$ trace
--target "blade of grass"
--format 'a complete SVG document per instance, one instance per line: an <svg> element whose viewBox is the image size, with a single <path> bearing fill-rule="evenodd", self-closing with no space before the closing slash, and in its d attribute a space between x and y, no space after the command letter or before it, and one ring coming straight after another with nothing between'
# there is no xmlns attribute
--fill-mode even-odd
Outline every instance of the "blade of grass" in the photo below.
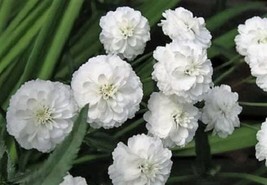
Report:
<svg viewBox="0 0 267 185"><path fill-rule="evenodd" d="M78 15L80 10L83 3L83 0L71 0L68 6L61 22L59 26L53 41L51 47L48 52L42 67L42 69L39 74L40 79L47 79L51 78L60 55L64 45L65 44L70 33L75 20Z"/></svg>
<svg viewBox="0 0 267 185"><path fill-rule="evenodd" d="M6 27L10 17L10 13L15 2L14 0L6 0L2 2L0 10L0 34L4 31Z"/></svg>

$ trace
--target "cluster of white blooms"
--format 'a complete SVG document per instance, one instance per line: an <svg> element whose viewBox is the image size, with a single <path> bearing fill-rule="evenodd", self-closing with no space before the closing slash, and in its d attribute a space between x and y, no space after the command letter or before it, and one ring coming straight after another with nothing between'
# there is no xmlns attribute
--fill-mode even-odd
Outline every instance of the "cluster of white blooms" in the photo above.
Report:
<svg viewBox="0 0 267 185"><path fill-rule="evenodd" d="M261 128L258 132L257 134L257 138L258 142L256 145L255 150L256 148L256 157L259 161L266 160L265 163L266 167L267 165L267 143L266 145L267 141L267 117L265 121L265 122L262 123Z"/></svg>
<svg viewBox="0 0 267 185"><path fill-rule="evenodd" d="M171 156L173 155L169 149L163 147L163 145L160 139L155 137L151 137L143 134L141 135L136 135L130 138L127 145L120 142L115 149L112 154L114 162L109 168L108 171L110 177L114 185L164 185L169 177L172 165Z"/></svg>
<svg viewBox="0 0 267 185"><path fill-rule="evenodd" d="M175 95L179 97L180 101L191 102L195 102L203 100L203 95L209 91L212 81L211 77L213 72L211 62L207 57L206 50L202 49L200 46L190 42L173 42L163 47L157 47L155 51L153 56L158 62L154 66L154 70L152 74L152 78L157 81L157 85L162 92L167 95Z"/></svg>
<svg viewBox="0 0 267 185"><path fill-rule="evenodd" d="M146 18L142 16L140 12L131 8L127 7L119 7L114 11L110 11L104 16L100 20L100 25L102 29L100 36L100 40L108 54L116 54L122 57L127 59L132 60L138 55L143 53L147 42L150 38L150 29L149 24Z"/></svg>
<svg viewBox="0 0 267 185"><path fill-rule="evenodd" d="M190 41L198 45L199 45L205 49L209 47L211 44L211 39L212 37L210 33L205 26L205 20L201 17L193 17L193 16L192 12L181 7L180 7L173 10L167 10L163 13L163 17L167 19L165 20L161 20L160 26L162 26L163 31L165 35L169 36L172 40L179 41Z"/></svg>
<svg viewBox="0 0 267 185"><path fill-rule="evenodd" d="M185 145L192 140L198 127L198 123L199 113L198 109L191 104L185 103L180 103L175 96L167 96L161 93L153 93L150 98L148 102L148 107L149 111L145 113L144 118L147 122L146 126L150 133L162 139L166 147L183 146Z"/></svg>
<svg viewBox="0 0 267 185"><path fill-rule="evenodd" d="M142 85L139 78L135 73L130 65L119 57L114 55L100 55L92 58L86 63L81 66L73 75L71 86L74 92L74 96L79 106L82 107L89 103L88 119L87 120L93 128L101 128L99 127L109 128L121 126L128 118L132 118L139 109L139 104L143 96Z"/></svg>
<svg viewBox="0 0 267 185"><path fill-rule="evenodd" d="M205 98L205 106L203 107L202 122L206 124L207 124L206 131L212 130L213 128L213 133L218 135L219 136L224 138L233 133L234 129L234 127L238 127L240 126L240 122L238 116L241 112L243 108L238 105L238 94L236 93L231 92L231 90L230 86L226 85L220 85L222 86L217 86L215 87L211 90L210 91Z"/></svg>
<svg viewBox="0 0 267 185"><path fill-rule="evenodd" d="M81 177L73 177L73 176L69 174L65 176L63 180L64 181L59 184L60 185L87 185L87 183L85 179Z"/></svg>
<svg viewBox="0 0 267 185"><path fill-rule="evenodd" d="M252 75L256 77L256 84L265 91L267 91L267 80L266 82L267 76L267 55L266 51L267 47L267 18L254 17L247 20L246 20L245 24L242 24L238 26L238 30L239 34L238 34L235 39L237 52L238 51L241 55L245 56L245 61L248 63L252 73Z"/></svg>
<svg viewBox="0 0 267 185"><path fill-rule="evenodd" d="M71 132L78 108L72 94L70 87L61 83L41 80L34 80L26 83L11 97L10 104L7 111L7 130L9 134L13 135L21 146L26 149L30 149L34 148L42 152L48 152L54 149L57 144L63 141L66 136Z"/></svg>

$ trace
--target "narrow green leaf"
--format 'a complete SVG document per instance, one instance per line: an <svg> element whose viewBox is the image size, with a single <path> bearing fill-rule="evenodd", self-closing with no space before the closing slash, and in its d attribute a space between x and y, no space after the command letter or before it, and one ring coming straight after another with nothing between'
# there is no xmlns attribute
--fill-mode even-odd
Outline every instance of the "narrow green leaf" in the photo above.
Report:
<svg viewBox="0 0 267 185"><path fill-rule="evenodd" d="M38 71L40 65L42 65L42 60L45 56L46 52L45 51L49 48L50 44L50 42L52 42L53 37L50 36L53 35L61 16L60 11L61 10L63 10L65 3L61 1L54 1L51 6L49 10L48 16L47 16L45 22L44 20L44 25L38 35L36 40L35 41L32 51L26 64L25 70L24 71L19 81L13 91L17 91L16 90L21 84L30 79L34 77L33 73L31 72L35 71Z"/></svg>
<svg viewBox="0 0 267 185"><path fill-rule="evenodd" d="M152 5L150 0L146 0L139 8L142 13L143 16L147 18L151 26L155 25L160 19L162 16L162 14L165 10L170 9L176 6L180 1L181 0L167 0L169 1L163 0L159 0L153 1Z"/></svg>
<svg viewBox="0 0 267 185"><path fill-rule="evenodd" d="M256 129L243 126L242 127L235 130L232 135L231 135L226 138L221 138L217 136L213 136L211 133L209 136L209 141L211 148L211 154L216 154L245 148L249 147L253 147L255 146L257 142L256 137L257 130ZM195 145L193 141L183 148L175 148L173 152L175 156L194 156L196 155L194 149ZM258 128L260 127L260 124L254 124L253 127Z"/></svg>
<svg viewBox="0 0 267 185"><path fill-rule="evenodd" d="M248 180L254 183L262 184L263 185L267 185L267 178L261 177L258 176L245 173L219 173L218 175L219 177L230 178L235 178Z"/></svg>
<svg viewBox="0 0 267 185"><path fill-rule="evenodd" d="M209 30L212 31L219 28L224 25L227 21L231 20L232 18L241 14L246 11L251 10L259 10L259 8L264 8L263 3L255 2L250 2L248 3L238 4L238 5L231 8L225 10L208 19L206 22L206 25Z"/></svg>
<svg viewBox="0 0 267 185"><path fill-rule="evenodd" d="M23 183L27 185L58 185L66 174L68 170L72 167L73 162L76 157L85 135L87 131L87 123L86 123L88 111L88 105L86 105L81 111L78 118L75 122L73 129L69 136L58 146L56 148L53 152L40 168L36 171L32 173L30 179L25 178Z"/></svg>
<svg viewBox="0 0 267 185"><path fill-rule="evenodd" d="M0 74L4 71L9 64L20 54L22 53L31 42L34 37L38 32L43 24L46 16L48 14L43 14L41 18L33 25L32 26L25 35L23 35L21 39L17 41L17 44L13 47L11 51L10 51L1 59L0 66ZM3 45L5 45L4 43Z"/></svg>
<svg viewBox="0 0 267 185"><path fill-rule="evenodd" d="M12 5L13 6L15 1L13 0L6 0L2 2L0 10L0 35L3 32L6 27L10 17L10 13L12 9Z"/></svg>
<svg viewBox="0 0 267 185"><path fill-rule="evenodd" d="M208 50L208 57L211 58L212 58L221 54L225 54L223 55L229 54L229 49L232 49L235 45L234 39L237 34L237 29L233 29L215 39L212 44L212 45ZM233 54L233 56L231 54L230 58L232 57L236 54Z"/></svg>
<svg viewBox="0 0 267 185"><path fill-rule="evenodd" d="M62 20L57 30L56 34L52 43L51 47L48 52L42 67L42 69L39 75L40 79L50 79L53 73L59 57L62 51L63 47L67 40L70 33L75 20L79 13L81 8L84 1L82 0L71 0L65 12Z"/></svg>
<svg viewBox="0 0 267 185"><path fill-rule="evenodd" d="M5 54L10 52L12 47L16 46L17 42L34 26L32 25L38 24L38 22L42 22L41 20L45 11L49 4L49 1L43 1L26 17L19 25L19 26L10 33L9 32L5 32L1 35L0 36L0 43L6 43L0 45L0 58L2 58ZM1 64L1 60L0 62Z"/></svg>

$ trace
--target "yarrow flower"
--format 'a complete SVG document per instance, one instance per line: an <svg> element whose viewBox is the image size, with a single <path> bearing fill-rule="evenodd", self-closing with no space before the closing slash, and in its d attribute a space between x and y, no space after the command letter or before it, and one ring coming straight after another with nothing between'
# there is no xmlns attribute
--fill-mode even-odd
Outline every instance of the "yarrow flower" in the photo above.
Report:
<svg viewBox="0 0 267 185"><path fill-rule="evenodd" d="M205 106L203 107L202 122L206 124L207 124L206 131L208 131L213 129L213 133L216 134L221 137L224 138L233 133L234 129L234 127L238 127L240 126L240 122L238 116L241 112L243 108L238 105L238 94L236 93L231 92L231 87L227 85L222 85L220 86L215 87L206 95L205 102Z"/></svg>
<svg viewBox="0 0 267 185"><path fill-rule="evenodd" d="M213 71L211 64L211 62L207 57L206 50L203 50L200 46L190 42L173 42L163 47L157 47L153 54L154 58L158 61L154 66L154 70L152 74L152 78L157 81L157 86L164 94L169 95L175 95L179 97L180 101L190 102L194 102L199 101L203 99L203 95L209 91L212 80L211 78Z"/></svg>
<svg viewBox="0 0 267 185"><path fill-rule="evenodd" d="M252 46L248 51L248 55L246 58L250 61L249 64L251 70L251 74L255 77L256 77L256 84L265 91L267 91L267 52L266 54L267 48L267 44L260 47L254 47Z"/></svg>
<svg viewBox="0 0 267 185"><path fill-rule="evenodd" d="M114 162L109 168L108 171L110 177L114 185L164 185L169 177L172 165L171 157L172 155L170 149L164 148L162 143L159 138L151 137L143 134L131 137L128 141L128 146L120 142L112 153Z"/></svg>
<svg viewBox="0 0 267 185"><path fill-rule="evenodd" d="M69 174L65 176L63 182L62 182L58 185L87 185L87 183L85 179L81 177L73 177L73 176Z"/></svg>
<svg viewBox="0 0 267 185"><path fill-rule="evenodd" d="M191 41L201 46L206 49L207 48L211 45L211 39L212 37L210 33L205 26L205 20L201 17L193 17L193 16L192 12L181 7L180 7L173 10L167 10L163 13L163 17L167 19L165 20L161 20L160 26L162 26L163 31L165 35L169 36L172 40L181 41Z"/></svg>
<svg viewBox="0 0 267 185"><path fill-rule="evenodd" d="M61 83L41 80L32 80L22 85L18 91L11 97L10 104L7 111L7 130L9 134L13 135L21 146L26 149L30 149L34 148L42 152L48 152L54 149L57 144L62 142L67 135L72 131L73 124L78 108L73 97L70 87Z"/></svg>
<svg viewBox="0 0 267 185"><path fill-rule="evenodd" d="M260 47L263 45L267 45L267 18L261 18L256 16L246 20L245 24L242 24L238 26L238 32L239 34L235 37L236 49L241 55L246 56L248 55L248 50L250 47L254 47L256 46ZM246 62L249 63L249 61L246 57Z"/></svg>
<svg viewBox="0 0 267 185"><path fill-rule="evenodd" d="M74 92L74 96L79 106L82 107L89 103L88 119L87 120L90 125L95 128L105 127L106 128L118 127L128 119L134 117L135 113L139 110L139 104L143 96L142 85L139 78L128 63L124 61L117 56L101 55L90 59L77 70L73 75L71 86Z"/></svg>
<svg viewBox="0 0 267 185"><path fill-rule="evenodd" d="M261 128L257 133L257 137L258 143L257 143L255 148L256 150L256 157L259 161L266 160L267 158L267 120L266 118L265 122L262 123ZM267 166L267 161L265 161L265 165Z"/></svg>
<svg viewBox="0 0 267 185"><path fill-rule="evenodd" d="M108 54L117 54L122 57L132 60L138 55L143 53L147 42L150 38L150 29L149 24L146 18L142 16L140 12L128 7L120 7L115 10L117 11L112 11L108 12L105 16L101 17L100 22L100 26L102 30L100 34L100 40Z"/></svg>
<svg viewBox="0 0 267 185"><path fill-rule="evenodd" d="M183 104L179 102L175 96L167 96L161 93L152 93L152 94L148 102L148 107L149 111L144 114L144 118L147 122L146 126L149 132L150 133L162 139L163 139L165 146L169 147L180 146L182 147L192 140L198 127L198 123L199 113L198 109L191 104L185 103Z"/></svg>

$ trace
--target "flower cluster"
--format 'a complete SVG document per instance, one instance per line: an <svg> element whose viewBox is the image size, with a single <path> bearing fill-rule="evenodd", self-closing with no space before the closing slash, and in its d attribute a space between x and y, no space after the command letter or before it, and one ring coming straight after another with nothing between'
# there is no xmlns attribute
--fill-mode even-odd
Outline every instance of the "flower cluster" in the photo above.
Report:
<svg viewBox="0 0 267 185"><path fill-rule="evenodd" d="M165 145L169 147L180 146L184 146L193 139L195 132L198 127L198 123L199 113L198 109L191 104L187 103L180 103L177 97L173 96L167 96L162 93L153 93L150 98L148 102L148 107L149 111L145 113L144 118L147 122L146 126L150 133L162 139Z"/></svg>
<svg viewBox="0 0 267 185"><path fill-rule="evenodd" d="M192 12L181 7L180 7L173 10L166 10L163 14L163 18L164 16L165 20L161 20L160 26L162 26L162 29L165 35L169 36L172 40L182 41L183 40L187 40L197 44L206 49L207 48L211 45L211 35L210 33L205 26L205 20L201 17L193 17L193 16Z"/></svg>
<svg viewBox="0 0 267 185"><path fill-rule="evenodd" d="M267 47L267 18L254 17L247 20L246 20L245 24L242 24L238 26L238 30L239 34L238 34L235 39L237 52L238 51L241 55L245 56L245 61L248 63L251 70L252 75L256 77L256 84L265 91L267 91L267 64L267 55L266 51Z"/></svg>
<svg viewBox="0 0 267 185"><path fill-rule="evenodd" d="M116 54L122 57L127 59L132 60L138 55L143 53L147 42L150 38L150 28L148 22L146 18L142 16L140 12L128 7L119 7L114 11L110 11L104 16L100 19L100 26L102 30L100 34L100 40L103 44L105 49L108 54Z"/></svg>
<svg viewBox="0 0 267 185"><path fill-rule="evenodd" d="M87 185L87 183L85 179L81 177L73 177L73 176L69 174L65 176L63 180L64 181L59 184L60 185Z"/></svg>
<svg viewBox="0 0 267 185"><path fill-rule="evenodd" d="M202 122L206 124L207 124L206 130L208 131L213 129L213 133L218 135L219 136L224 138L233 133L234 129L234 127L238 127L240 126L240 122L238 116L241 112L243 108L238 105L238 94L236 93L231 92L231 87L227 85L222 85L218 87L217 86L212 89L205 98L205 106L203 107Z"/></svg>
<svg viewBox="0 0 267 185"><path fill-rule="evenodd" d="M130 138L127 145L120 142L115 149L112 154L114 162L109 168L108 171L114 185L154 185L152 184L164 185L169 177L172 165L171 158L172 154L170 150L166 148L164 148L160 139L142 134L140 135L136 135Z"/></svg>
<svg viewBox="0 0 267 185"><path fill-rule="evenodd" d="M79 106L82 107L89 103L88 122L92 127L97 128L103 127L106 128L118 127L128 119L134 117L135 112L139 110L139 104L143 96L142 85L139 78L132 69L130 65L119 57L114 55L101 55L90 59L77 70L73 75L71 85L74 92L74 96Z"/></svg>
<svg viewBox="0 0 267 185"><path fill-rule="evenodd" d="M26 83L11 97L10 104L7 111L7 130L9 134L13 135L21 146L26 149L30 149L34 148L42 152L49 152L55 148L56 144L61 143L64 139L72 130L73 124L78 108L72 94L70 87L61 83L41 80L34 80Z"/></svg>

